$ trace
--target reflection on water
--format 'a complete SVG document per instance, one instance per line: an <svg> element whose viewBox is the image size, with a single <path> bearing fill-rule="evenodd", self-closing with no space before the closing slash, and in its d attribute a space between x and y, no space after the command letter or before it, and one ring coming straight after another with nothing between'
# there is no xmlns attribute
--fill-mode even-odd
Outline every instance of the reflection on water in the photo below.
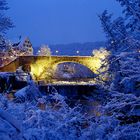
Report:
<svg viewBox="0 0 140 140"><path fill-rule="evenodd" d="M73 108L78 107L81 114L81 115L90 116L94 116L98 117L101 116L101 112L100 110L102 102L98 95L97 90L98 87L94 85L95 86L83 85L56 85L52 86L49 86L49 88L48 90L48 86L40 86L40 89L42 93L48 94L53 93L57 93L63 96L66 102L69 106L69 107Z"/></svg>

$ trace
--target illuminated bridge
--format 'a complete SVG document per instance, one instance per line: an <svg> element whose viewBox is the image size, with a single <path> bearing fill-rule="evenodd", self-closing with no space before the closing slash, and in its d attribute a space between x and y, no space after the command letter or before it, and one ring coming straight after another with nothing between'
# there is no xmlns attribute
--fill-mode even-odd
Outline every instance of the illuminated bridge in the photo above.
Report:
<svg viewBox="0 0 140 140"><path fill-rule="evenodd" d="M97 58L89 56L20 56L13 61L6 65L2 67L0 67L0 72L16 72L17 69L22 66L25 69L30 69L33 75L36 75L36 77L43 77L43 75L44 71L48 71L55 70L58 64L64 63L67 62L72 62L80 64L85 66L91 70L92 72L97 73L97 72L101 65L100 62L99 58Z"/></svg>

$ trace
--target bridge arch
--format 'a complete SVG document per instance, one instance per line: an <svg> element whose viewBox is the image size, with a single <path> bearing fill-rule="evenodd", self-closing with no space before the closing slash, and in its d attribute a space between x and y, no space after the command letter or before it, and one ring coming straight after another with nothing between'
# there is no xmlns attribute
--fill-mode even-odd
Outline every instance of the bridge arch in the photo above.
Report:
<svg viewBox="0 0 140 140"><path fill-rule="evenodd" d="M53 67L56 67L52 69L54 69L54 78L63 79L69 79L73 80L71 79L86 78L95 78L95 73L90 69L86 66L82 64L77 62L67 61L63 61L62 63L62 61L58 63L55 63Z"/></svg>
<svg viewBox="0 0 140 140"><path fill-rule="evenodd" d="M90 71L93 73L94 73L93 69L89 67L84 63L79 61L73 61L75 60L70 61L66 60L68 61L64 60L66 61L56 61L51 63L54 70L55 69L56 69L58 65L67 63L71 63L80 65L85 67Z"/></svg>

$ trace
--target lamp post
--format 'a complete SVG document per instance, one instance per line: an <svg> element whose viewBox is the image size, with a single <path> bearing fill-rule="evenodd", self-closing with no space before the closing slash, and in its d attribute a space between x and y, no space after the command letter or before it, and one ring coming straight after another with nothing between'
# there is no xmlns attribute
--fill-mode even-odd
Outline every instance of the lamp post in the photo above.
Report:
<svg viewBox="0 0 140 140"><path fill-rule="evenodd" d="M54 52L57 54L60 52L57 50Z"/></svg>
<svg viewBox="0 0 140 140"><path fill-rule="evenodd" d="M81 53L77 50L76 53L77 54Z"/></svg>

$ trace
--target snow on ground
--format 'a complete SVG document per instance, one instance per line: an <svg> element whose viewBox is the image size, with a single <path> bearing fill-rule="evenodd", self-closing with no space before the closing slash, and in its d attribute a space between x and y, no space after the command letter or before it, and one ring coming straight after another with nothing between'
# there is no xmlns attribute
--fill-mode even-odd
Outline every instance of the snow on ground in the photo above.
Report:
<svg viewBox="0 0 140 140"><path fill-rule="evenodd" d="M92 111L92 114L89 113L89 110L85 109L85 101L83 105L81 100L74 101L75 103L74 107L69 106L67 98L59 94L54 89L50 95L45 95L41 94L39 90L37 85L28 77L28 86L18 91L15 95L16 98L6 98L10 96L6 93L0 94L0 140L16 140L14 139L23 140L23 139L30 140L47 140L45 139L52 140L89 140L118 140L118 139L122 140L127 139L131 140L140 139L140 127L139 112L140 98L134 95L130 94L123 94L123 93L102 91L99 86L99 92L96 91L93 93L94 97L85 97L85 100L87 100L91 103L93 102L92 106L90 106L90 111ZM96 103L101 97L102 102L97 105Z"/></svg>
<svg viewBox="0 0 140 140"><path fill-rule="evenodd" d="M88 139L86 140L100 139L98 140L107 139L131 139L129 140L139 139L140 129L140 123L138 122L130 124L120 125L120 121L117 118L117 113L110 115L106 115L108 106L109 108L112 105L106 105L105 108L101 107L100 110L102 110L99 115L87 116L86 113L81 113L81 106L75 106L74 108L70 108L65 101L63 96L56 93L48 97L44 96L36 102L34 101L32 102L16 103L9 101L3 96L1 96L0 100L6 100L6 102L2 108L6 114L6 118L10 118L11 121L4 119L5 117L1 117L1 110L0 113L0 134L1 140L14 139L22 139L33 140L31 139L43 140L47 139L54 140L67 140L76 139L83 140ZM19 122L21 123L22 129L17 129L11 124L16 123L16 127ZM115 105L116 99L112 107ZM116 103L117 107L116 108L120 107ZM11 120L11 117L15 119ZM132 102L131 96L130 99Z"/></svg>

